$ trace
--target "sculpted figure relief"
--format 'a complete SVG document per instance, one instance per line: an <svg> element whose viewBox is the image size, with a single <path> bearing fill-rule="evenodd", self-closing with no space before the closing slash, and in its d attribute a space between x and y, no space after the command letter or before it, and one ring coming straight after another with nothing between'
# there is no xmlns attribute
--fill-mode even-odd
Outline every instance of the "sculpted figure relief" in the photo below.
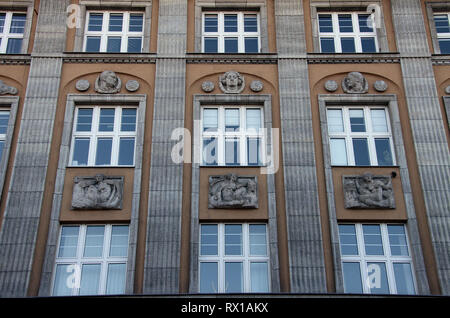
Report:
<svg viewBox="0 0 450 318"><path fill-rule="evenodd" d="M72 198L72 209L122 209L123 177L108 177L102 174L98 174L93 177L75 177Z"/></svg>
<svg viewBox="0 0 450 318"><path fill-rule="evenodd" d="M342 87L344 91L344 92L354 94L362 93L366 93L368 90L368 83L364 76L361 73L357 72L351 72L343 79L342 83Z"/></svg>
<svg viewBox="0 0 450 318"><path fill-rule="evenodd" d="M10 86L6 84L1 80L0 81L0 95L9 94L13 95L17 94L18 91L16 87Z"/></svg>
<svg viewBox="0 0 450 318"><path fill-rule="evenodd" d="M208 208L258 208L257 181L256 177L238 176L234 174L229 174L221 176L209 176L209 201Z"/></svg>
<svg viewBox="0 0 450 318"><path fill-rule="evenodd" d="M97 79L95 83L95 91L99 93L116 93L120 91L121 87L121 81L119 77L112 71L103 71Z"/></svg>
<svg viewBox="0 0 450 318"><path fill-rule="evenodd" d="M392 181L390 176L375 176L369 173L366 173L360 176L344 176L343 180L345 208L388 208L392 209L395 208L395 204L392 185Z"/></svg>
<svg viewBox="0 0 450 318"><path fill-rule="evenodd" d="M241 93L244 89L245 85L245 81L243 76L241 76L238 72L234 71L229 71L219 77L219 86L221 90L225 93L232 94L236 94Z"/></svg>

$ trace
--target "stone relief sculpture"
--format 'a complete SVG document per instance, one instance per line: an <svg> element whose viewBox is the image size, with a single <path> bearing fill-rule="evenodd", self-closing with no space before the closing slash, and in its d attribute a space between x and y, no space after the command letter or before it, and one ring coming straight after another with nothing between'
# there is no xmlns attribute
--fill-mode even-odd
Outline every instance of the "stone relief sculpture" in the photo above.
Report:
<svg viewBox="0 0 450 318"><path fill-rule="evenodd" d="M250 85L250 89L254 92L258 92L262 91L264 86L262 82L258 80L254 80L256 81L252 81Z"/></svg>
<svg viewBox="0 0 450 318"><path fill-rule="evenodd" d="M84 79L83 79L76 81L76 89L79 91L87 91L89 89L90 85L89 81Z"/></svg>
<svg viewBox="0 0 450 318"><path fill-rule="evenodd" d="M202 84L202 89L203 91L208 93L213 91L215 87L213 82L209 81L204 81Z"/></svg>
<svg viewBox="0 0 450 318"><path fill-rule="evenodd" d="M237 72L235 71L229 71L224 74L220 76L219 77L219 86L221 90L225 93L230 94L236 94L240 93L244 90L245 86L245 82L244 77Z"/></svg>
<svg viewBox="0 0 450 318"><path fill-rule="evenodd" d="M103 71L100 75L96 80L95 85L95 91L99 93L104 93L108 94L115 93L119 92L121 88L121 81L119 77L112 71Z"/></svg>
<svg viewBox="0 0 450 318"><path fill-rule="evenodd" d="M386 82L382 80L377 80L373 85L376 91L381 92L383 92L387 90L388 86Z"/></svg>
<svg viewBox="0 0 450 318"><path fill-rule="evenodd" d="M138 81L134 80L131 80L127 81L127 82L125 86L128 91L133 92L137 91L139 89L140 85Z"/></svg>
<svg viewBox="0 0 450 318"><path fill-rule="evenodd" d="M357 176L343 176L343 184L345 208L352 208L395 209L395 204L391 176L380 176L369 173L364 173L363 175Z"/></svg>
<svg viewBox="0 0 450 318"><path fill-rule="evenodd" d="M9 94L14 95L18 93L18 89L12 86L10 86L6 84L1 80L0 81L0 95L2 95Z"/></svg>
<svg viewBox="0 0 450 318"><path fill-rule="evenodd" d="M86 177L75 177L72 198L72 209L122 209L123 183L123 177L106 176L101 174L96 174L98 175Z"/></svg>
<svg viewBox="0 0 450 318"><path fill-rule="evenodd" d="M226 174L228 175L214 176L209 176L209 195L208 208L212 209L217 208L227 209L236 208L258 208L257 180L257 176L238 176L235 174Z"/></svg>
<svg viewBox="0 0 450 318"><path fill-rule="evenodd" d="M368 90L368 83L364 76L361 73L357 72L351 72L343 79L342 83L342 87L345 93L355 94L359 94L366 93Z"/></svg>
<svg viewBox="0 0 450 318"><path fill-rule="evenodd" d="M325 89L330 92L333 92L337 90L338 88L338 83L336 81L332 80L328 80L324 85Z"/></svg>

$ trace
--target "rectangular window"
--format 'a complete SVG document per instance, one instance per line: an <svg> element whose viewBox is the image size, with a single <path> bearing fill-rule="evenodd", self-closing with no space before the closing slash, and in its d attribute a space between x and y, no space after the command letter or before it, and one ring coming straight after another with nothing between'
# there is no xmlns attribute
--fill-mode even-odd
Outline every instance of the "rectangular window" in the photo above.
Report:
<svg viewBox="0 0 450 318"><path fill-rule="evenodd" d="M434 20L438 41L441 55L442 54L450 54L450 13L440 13L434 15Z"/></svg>
<svg viewBox="0 0 450 318"><path fill-rule="evenodd" d="M327 108L328 133L330 141L331 165L380 166L390 166L394 165L393 142L391 133L387 108L381 107L356 106L354 107L331 107Z"/></svg>
<svg viewBox="0 0 450 318"><path fill-rule="evenodd" d="M350 13L320 13L318 17L320 44L321 53L370 53L377 52L378 48L376 36L376 29L373 24L373 15L365 13L359 13L354 12Z"/></svg>
<svg viewBox="0 0 450 318"><path fill-rule="evenodd" d="M128 247L129 225L63 225L61 229L58 246L53 281L52 295L57 296L80 295L117 294L123 294L125 290Z"/></svg>
<svg viewBox="0 0 450 318"><path fill-rule="evenodd" d="M207 53L259 53L260 47L259 14L255 13L233 12L219 12L209 13L203 13L202 38L202 52Z"/></svg>
<svg viewBox="0 0 450 318"><path fill-rule="evenodd" d="M137 112L137 108L123 107L104 107L97 106L93 107L76 107L74 127L72 135L71 160L71 165L76 166L130 166L134 165Z"/></svg>
<svg viewBox="0 0 450 318"><path fill-rule="evenodd" d="M266 224L200 224L200 245L199 268L200 274L199 289L200 293L230 293L261 292L265 293L270 291L269 276L269 264L267 230Z"/></svg>
<svg viewBox="0 0 450 318"><path fill-rule="evenodd" d="M99 12L89 11L87 14L85 34L85 39L84 52L106 52L117 53L121 52L138 53L142 52L144 13L122 12L113 12L105 11Z"/></svg>
<svg viewBox="0 0 450 318"><path fill-rule="evenodd" d="M0 53L13 54L20 54L22 49L22 44L25 31L26 17L26 13L8 12L0 12Z"/></svg>
<svg viewBox="0 0 450 318"><path fill-rule="evenodd" d="M218 165L241 166L253 165L258 166L262 165L263 159L264 132L262 125L263 121L262 116L262 109L257 107L235 107L222 106L218 107L206 107L202 108L202 159L203 165Z"/></svg>
<svg viewBox="0 0 450 318"><path fill-rule="evenodd" d="M409 251L408 242L405 226L401 224L339 224L339 234L341 255L344 283L344 292L349 293L394 294L415 294L415 285L414 281L411 256Z"/></svg>

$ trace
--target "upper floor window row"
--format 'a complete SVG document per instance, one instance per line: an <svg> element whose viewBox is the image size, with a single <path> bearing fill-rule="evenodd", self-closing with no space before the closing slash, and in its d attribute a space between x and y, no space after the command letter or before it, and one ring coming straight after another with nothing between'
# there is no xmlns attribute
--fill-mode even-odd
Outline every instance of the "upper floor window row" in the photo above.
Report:
<svg viewBox="0 0 450 318"><path fill-rule="evenodd" d="M0 53L15 54L21 53L24 34L25 31L26 15L25 13L7 12L0 12Z"/></svg>
<svg viewBox="0 0 450 318"><path fill-rule="evenodd" d="M113 12L105 11L101 12L93 11L87 12L84 46L84 52L106 52L117 53L121 52L138 53L142 52L144 21L144 14L135 12Z"/></svg>
<svg viewBox="0 0 450 318"><path fill-rule="evenodd" d="M441 54L450 54L450 13L444 13L442 14L435 14L434 17L434 22L435 24L437 37Z"/></svg>

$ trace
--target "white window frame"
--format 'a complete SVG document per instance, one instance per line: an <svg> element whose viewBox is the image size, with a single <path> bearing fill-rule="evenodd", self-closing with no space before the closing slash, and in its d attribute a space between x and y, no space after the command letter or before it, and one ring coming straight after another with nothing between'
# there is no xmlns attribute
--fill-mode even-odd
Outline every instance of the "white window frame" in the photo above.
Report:
<svg viewBox="0 0 450 318"><path fill-rule="evenodd" d="M394 144L392 135L392 131L388 107L384 106L362 106L357 105L353 106L326 106L327 117L328 115L328 110L334 109L338 109L342 111L342 115L344 130L343 132L330 132L328 128L328 135L330 146L331 144L331 139L345 139L347 162L347 166L355 166L355 158L352 139L359 138L367 139L370 162L370 166L378 166L378 162L375 144L375 139L380 138L389 139L389 143L393 162L391 166L396 166L396 160ZM364 113L366 132L351 132L349 110L352 109L362 109ZM373 132L370 111L373 109L383 109L386 116L386 122L388 130L387 132ZM330 156L332 154L330 148ZM328 124L329 128L329 121Z"/></svg>
<svg viewBox="0 0 450 318"><path fill-rule="evenodd" d="M120 52L125 54L128 50L128 37L141 37L141 52L142 52L144 43L145 13L141 12L129 11L102 11L90 10L86 12L86 21L85 26L84 37L83 52L86 52L87 40L88 37L100 37L100 48L99 52L107 52L107 47L108 37L121 37L121 47ZM130 32L129 30L130 14L142 14L143 18L142 32ZM122 31L108 31L110 16L111 14L123 14ZM89 20L90 14L103 14L102 21L102 31L88 31L89 24Z"/></svg>
<svg viewBox="0 0 450 318"><path fill-rule="evenodd" d="M450 32L444 33L438 33L436 29L437 44L440 52L440 47L439 40L444 39L448 39L446 40L450 41ZM435 16L442 15L447 15L447 18L450 23L450 13L446 12L437 12L433 14L433 25L435 25L435 21L434 20ZM450 52L448 53L444 53L446 54L450 54ZM444 54L443 52L442 54Z"/></svg>
<svg viewBox="0 0 450 318"><path fill-rule="evenodd" d="M80 275L79 280L81 283L82 265L89 264L101 264L99 284L97 295L106 294L108 267L109 264L124 264L127 268L129 248L128 246L130 238L130 229L128 224L77 224L75 225L64 225L60 226L58 241L56 252L57 255L55 260L51 288L51 292L53 295L56 276L56 270L58 265L74 265ZM85 245L87 229L88 226L105 226L102 256L100 257L84 257L83 254ZM61 236L63 227L79 227L76 257L58 257L61 241ZM128 226L127 256L109 256L111 241L112 227L117 225L122 226ZM72 296L78 295L80 291L80 287L72 288ZM126 282L126 272L125 274L125 284Z"/></svg>
<svg viewBox="0 0 450 318"><path fill-rule="evenodd" d="M1 42L0 45L0 53L6 53L8 43L10 38L18 39L22 39L22 45L21 52L20 52L16 54L20 54L23 50L24 42L24 35L26 31L27 25L27 16L26 12L14 11L0 11L0 13L4 13L6 14L5 18L5 22L4 26L3 31L0 35ZM12 18L13 14L20 14L25 15L25 19L24 32L22 33L10 33Z"/></svg>
<svg viewBox="0 0 450 318"><path fill-rule="evenodd" d="M271 274L268 237L269 236L267 223L200 223L199 240L201 246L201 229L202 225L218 225L218 255L201 255L201 250L199 253L199 270L202 263L209 263L213 262L218 263L218 289L217 293L226 293L225 288L225 262L242 262L243 266L243 292L247 293L251 292L251 282L250 263L267 263L267 272L268 290L271 291ZM225 225L242 225L242 255L225 255ZM265 225L266 229L266 256L250 256L250 229L249 231L250 225ZM198 285L200 290L200 284L201 276L199 272L198 279Z"/></svg>
<svg viewBox="0 0 450 318"><path fill-rule="evenodd" d="M239 145L239 166L251 166L260 167L266 162L265 160L266 148L264 134L264 111L263 107L257 106L212 106L202 105L201 110L201 124L202 136L200 146L201 147L200 152L202 155L202 166L236 166L234 165L227 165L225 161L225 143L226 139L239 139ZM203 152L203 140L209 138L217 138L217 147L216 151L217 155L217 165L206 164L204 161ZM203 109L218 109L218 127L217 131L203 131ZM247 138L260 138L259 156L260 160L260 165L248 165L248 157ZM240 126L238 131L225 131L225 109L239 109ZM246 125L246 109L259 109L261 116L260 120L261 126L258 130L252 129L247 130Z"/></svg>
<svg viewBox="0 0 450 318"><path fill-rule="evenodd" d="M214 37L218 38L218 48L217 53L224 53L225 47L225 38L230 37L238 37L238 53L245 53L245 37L258 37L258 53L262 52L261 51L261 37L260 14L257 12L248 11L244 12L234 11L206 11L202 13L202 30L201 51L205 53L204 39L210 37ZM224 17L229 14L236 14L238 21L238 32L224 32ZM244 15L256 15L257 19L257 24L258 32L244 32ZM205 32L205 15L217 15L218 19L218 32Z"/></svg>
<svg viewBox="0 0 450 318"><path fill-rule="evenodd" d="M378 42L376 29L374 21L374 15L370 14L371 18L373 22L373 32L360 32L358 15L370 15L366 12L319 12L317 18L317 29L319 33L319 43L320 51L322 52L321 38L334 38L335 53L342 53L341 38L354 38L355 48L355 53L367 53L362 51L361 38L368 37L373 37L375 44L375 52L379 52L379 46ZM340 15L351 15L352 19L353 32L339 32L339 23L338 16ZM319 15L332 15L332 20L333 32L320 32Z"/></svg>
<svg viewBox="0 0 450 318"><path fill-rule="evenodd" d="M386 263L386 272L390 294L397 294L397 287L395 283L395 277L393 267L393 263L410 263L414 289L415 294L417 291L417 285L414 272L414 268L412 260L410 242L407 231L406 226L402 224L378 223L339 223L339 225L354 225L356 230L356 234L358 251L358 255L341 255L341 262L342 268L344 263L360 263L361 283L363 289L363 293L367 294L371 294L370 287L366 282L368 279L368 274L367 263ZM366 255L365 250L363 230L363 225L380 225L383 248L384 255ZM391 250L388 233L388 225L403 225L407 244L408 254L407 256L403 255L391 255Z"/></svg>
<svg viewBox="0 0 450 318"><path fill-rule="evenodd" d="M136 157L136 143L138 119L138 111L137 107L129 106L117 106L113 105L93 106L89 106L76 106L72 132L72 136L69 160L69 166L85 167L94 166L101 167L105 166L109 167L112 166L129 167L134 166ZM133 137L135 140L133 161L133 165L119 165L118 162L119 156L120 138ZM98 138L112 138L111 161L109 165L95 165ZM90 142L89 149L88 161L87 165L80 165L74 164L73 159L76 138L89 138ZM100 114L100 109L115 109L114 123L114 127L113 131L102 132L98 130L99 126ZM80 132L76 131L78 115L78 110L83 109L93 109L92 121L91 126L91 131L87 132ZM120 131L122 119L122 109L136 109L136 124L135 131Z"/></svg>

